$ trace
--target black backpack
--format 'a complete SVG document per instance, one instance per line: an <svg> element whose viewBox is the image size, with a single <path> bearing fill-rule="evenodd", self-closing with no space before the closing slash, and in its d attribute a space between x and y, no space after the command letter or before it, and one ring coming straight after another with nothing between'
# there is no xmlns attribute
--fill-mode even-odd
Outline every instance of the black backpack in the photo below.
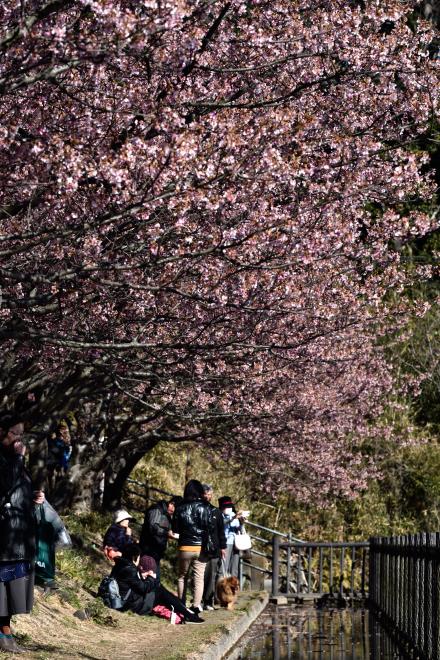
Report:
<svg viewBox="0 0 440 660"><path fill-rule="evenodd" d="M103 601L106 606L112 609L119 610L123 608L131 592L130 588L124 598L121 597L118 584L115 578L111 576L107 576L102 579L98 589L98 595Z"/></svg>

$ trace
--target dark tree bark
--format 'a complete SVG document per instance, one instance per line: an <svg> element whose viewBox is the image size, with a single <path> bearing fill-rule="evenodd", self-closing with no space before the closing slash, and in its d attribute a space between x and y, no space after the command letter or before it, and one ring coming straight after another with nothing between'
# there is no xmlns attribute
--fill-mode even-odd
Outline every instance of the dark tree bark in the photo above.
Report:
<svg viewBox="0 0 440 660"><path fill-rule="evenodd" d="M146 452L143 450L135 452L126 458L121 458L118 464L112 459L112 464L107 470L105 476L103 497L102 504L102 508L107 511L113 511L121 507L122 492L127 479L137 464L145 454Z"/></svg>
<svg viewBox="0 0 440 660"><path fill-rule="evenodd" d="M47 491L47 465L48 445L47 440L49 431L42 429L31 433L30 435L29 442L29 469L34 489Z"/></svg>
<svg viewBox="0 0 440 660"><path fill-rule="evenodd" d="M68 472L59 480L53 492L51 501L57 510L82 511L97 508L100 498L100 486L105 468L108 460L108 446L103 442L102 437L105 426L105 418L101 417L102 407L100 403L97 408L85 405L77 416L78 425L73 444L73 449Z"/></svg>
<svg viewBox="0 0 440 660"><path fill-rule="evenodd" d="M158 444L159 440L155 439L151 439L140 448L134 449L128 455L121 455L112 458L111 463L108 467L105 474L104 490L102 504L104 510L112 511L121 507L122 492L127 479L138 463L142 458Z"/></svg>
<svg viewBox="0 0 440 660"><path fill-rule="evenodd" d="M106 457L105 452L99 452L92 457L89 453L87 457L83 455L73 463L66 475L59 481L52 495L51 501L57 510L73 512L88 511L94 509L99 508L101 495L100 488L103 476L103 465L106 461Z"/></svg>

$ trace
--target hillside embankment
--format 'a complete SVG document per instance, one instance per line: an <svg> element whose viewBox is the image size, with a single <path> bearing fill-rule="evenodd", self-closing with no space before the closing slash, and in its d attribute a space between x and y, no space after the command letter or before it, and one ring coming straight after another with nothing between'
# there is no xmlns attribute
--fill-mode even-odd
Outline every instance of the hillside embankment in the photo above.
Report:
<svg viewBox="0 0 440 660"><path fill-rule="evenodd" d="M102 532L109 524L111 517L94 513L63 517L73 538L73 548L57 552L57 590L46 593L38 586L35 591L35 605L31 615L21 615L13 618L13 629L19 643L27 652L20 657L36 660L49 660L81 658L91 660L125 659L184 660L191 658L220 658L237 640L264 607L268 595L255 592L241 593L234 611L220 609L203 613L204 625L172 625L166 620L151 616L142 617L131 613L121 613L107 608L96 595L100 580L111 571L111 565L101 552ZM172 591L175 587L175 548L170 547L162 565L164 585Z"/></svg>
<svg viewBox="0 0 440 660"><path fill-rule="evenodd" d="M242 593L234 611L221 609L204 613L205 624L196 626L186 625L172 626L168 621L151 616L142 617L128 613L121 613L105 609L85 592L78 592L76 597L83 602L79 610L64 598L71 598L62 590L46 595L38 591L34 610L31 615L17 617L14 627L19 643L27 652L20 657L36 660L48 660L81 658L95 660L146 658L150 660L177 660L215 658L220 659L246 630L264 606L266 596L258 593ZM84 620L79 619L78 614L89 616Z"/></svg>

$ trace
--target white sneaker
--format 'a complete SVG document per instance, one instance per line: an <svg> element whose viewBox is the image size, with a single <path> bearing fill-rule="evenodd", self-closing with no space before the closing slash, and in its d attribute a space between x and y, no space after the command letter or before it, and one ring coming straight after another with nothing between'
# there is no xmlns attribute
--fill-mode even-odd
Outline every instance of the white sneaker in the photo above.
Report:
<svg viewBox="0 0 440 660"><path fill-rule="evenodd" d="M208 611L214 611L214 607L210 605L205 605L204 609Z"/></svg>

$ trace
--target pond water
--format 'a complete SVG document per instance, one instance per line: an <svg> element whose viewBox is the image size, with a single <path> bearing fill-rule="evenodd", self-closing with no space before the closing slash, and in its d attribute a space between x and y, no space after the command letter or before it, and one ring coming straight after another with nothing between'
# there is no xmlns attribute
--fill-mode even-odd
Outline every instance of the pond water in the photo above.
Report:
<svg viewBox="0 0 440 660"><path fill-rule="evenodd" d="M233 652L227 657L231 660L255 660L259 659L290 660L386 660L404 658L382 628L365 609L343 610L317 610L313 608L300 608L293 606L277 607L270 604L251 627Z"/></svg>

